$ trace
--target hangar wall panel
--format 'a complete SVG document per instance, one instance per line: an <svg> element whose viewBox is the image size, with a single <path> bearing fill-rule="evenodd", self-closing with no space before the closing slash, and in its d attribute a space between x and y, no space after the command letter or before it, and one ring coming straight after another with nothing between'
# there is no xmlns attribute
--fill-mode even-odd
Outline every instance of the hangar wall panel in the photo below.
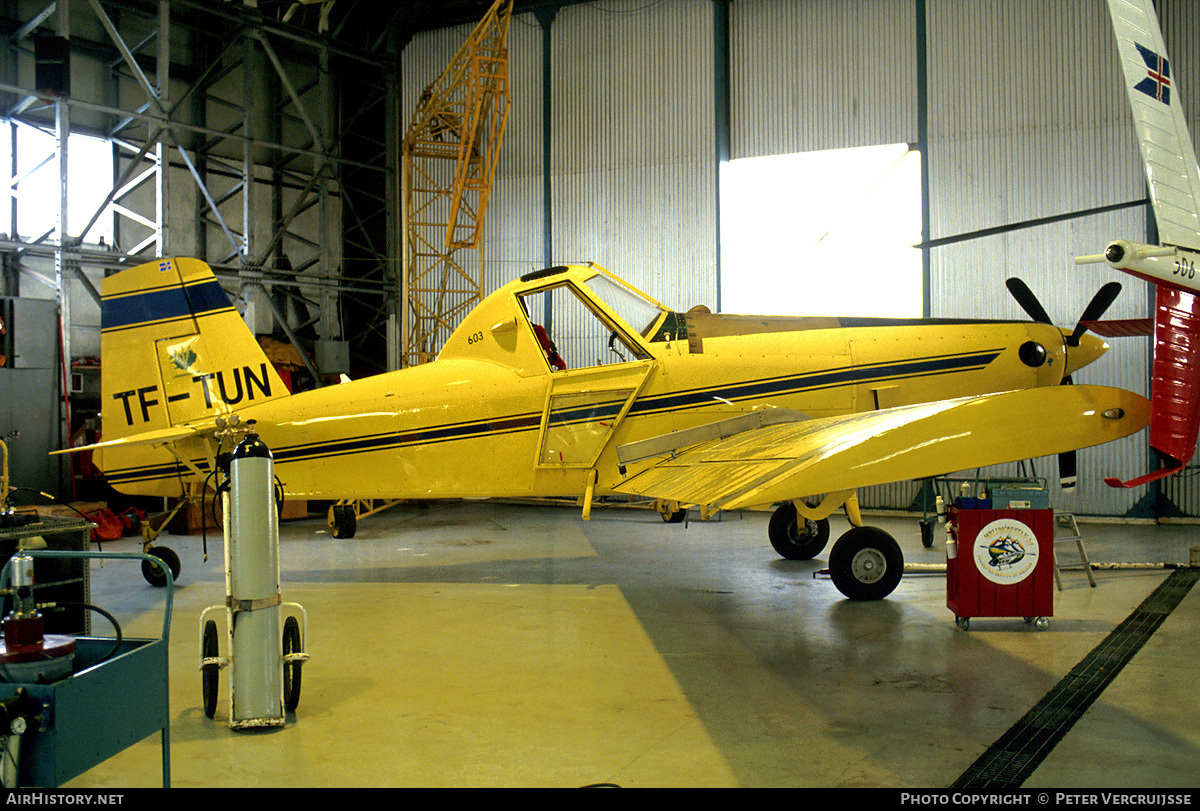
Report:
<svg viewBox="0 0 1200 811"><path fill-rule="evenodd" d="M561 8L551 26L550 111L552 262L598 262L671 306L715 303L716 166L713 159L712 12L708 0L686 0L649 6L611 1ZM484 227L484 294L521 274L543 266L543 138L542 29L533 14L514 14L508 33L512 104L491 204ZM402 54L405 128L423 86L440 74L470 31L469 25L418 34Z"/></svg>
<svg viewBox="0 0 1200 811"><path fill-rule="evenodd" d="M511 107L487 216L484 223L483 250L484 258L483 292L484 296L523 274L543 267L543 177L541 29L532 14L519 14L512 17L508 40Z"/></svg>
<svg viewBox="0 0 1200 811"><path fill-rule="evenodd" d="M855 0L851 2L815 3L802 0L739 0L730 6L732 159L894 143L907 143L916 141L916 75L915 8L912 0Z"/></svg>
<svg viewBox="0 0 1200 811"><path fill-rule="evenodd" d="M559 12L552 29L553 48L552 113L553 244L556 261L595 261L667 304L679 308L715 303L716 210L712 78L712 4L706 0L682 0L652 5L607 1L566 7Z"/></svg>

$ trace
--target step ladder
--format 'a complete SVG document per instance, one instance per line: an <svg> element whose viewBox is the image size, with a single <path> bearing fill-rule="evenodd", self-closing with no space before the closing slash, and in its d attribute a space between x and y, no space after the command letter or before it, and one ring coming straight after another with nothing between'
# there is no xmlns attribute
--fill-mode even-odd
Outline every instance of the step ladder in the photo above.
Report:
<svg viewBox="0 0 1200 811"><path fill-rule="evenodd" d="M1055 580L1059 591L1063 590L1061 572L1065 570L1083 570L1086 574L1092 588L1096 588L1096 580L1080 534L1075 516L1072 512L1055 511L1054 515L1055 533L1054 542L1055 550ZM1074 542L1080 557L1080 563L1061 564L1057 549L1058 544ZM1059 527L1069 531L1070 534L1059 534Z"/></svg>

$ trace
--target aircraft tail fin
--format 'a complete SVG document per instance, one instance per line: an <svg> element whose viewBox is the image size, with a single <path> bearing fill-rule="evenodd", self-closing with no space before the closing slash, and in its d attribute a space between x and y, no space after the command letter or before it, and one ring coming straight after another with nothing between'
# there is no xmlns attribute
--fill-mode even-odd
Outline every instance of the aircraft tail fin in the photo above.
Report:
<svg viewBox="0 0 1200 811"><path fill-rule="evenodd" d="M1108 0L1120 58L1161 240L1165 244L1200 251L1200 170L1188 131L1176 82L1155 11L1150 0Z"/></svg>
<svg viewBox="0 0 1200 811"><path fill-rule="evenodd" d="M198 259L165 258L125 270L104 279L101 298L102 416L104 440L112 440L235 412L240 408L289 394L287 389L207 264Z"/></svg>

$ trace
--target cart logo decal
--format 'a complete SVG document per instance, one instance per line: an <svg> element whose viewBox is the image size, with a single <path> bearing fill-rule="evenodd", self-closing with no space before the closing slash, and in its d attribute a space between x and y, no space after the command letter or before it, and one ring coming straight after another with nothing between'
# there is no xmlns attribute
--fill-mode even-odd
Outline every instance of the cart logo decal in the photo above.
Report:
<svg viewBox="0 0 1200 811"><path fill-rule="evenodd" d="M988 580L999 585L1011 585L1021 582L1031 574L1036 566L1039 550L1037 538L1027 525L1013 519L1002 518L987 524L976 536L973 552L977 570Z"/></svg>

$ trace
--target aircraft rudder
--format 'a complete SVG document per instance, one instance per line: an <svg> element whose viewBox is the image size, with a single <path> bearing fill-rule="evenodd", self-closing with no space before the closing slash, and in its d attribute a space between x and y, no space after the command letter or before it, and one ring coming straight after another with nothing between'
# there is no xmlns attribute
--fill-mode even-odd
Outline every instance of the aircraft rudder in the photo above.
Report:
<svg viewBox="0 0 1200 811"><path fill-rule="evenodd" d="M249 405L288 394L283 382L209 266L201 260L181 257L159 259L109 276L102 285L102 411L104 438L111 439L224 414Z"/></svg>

